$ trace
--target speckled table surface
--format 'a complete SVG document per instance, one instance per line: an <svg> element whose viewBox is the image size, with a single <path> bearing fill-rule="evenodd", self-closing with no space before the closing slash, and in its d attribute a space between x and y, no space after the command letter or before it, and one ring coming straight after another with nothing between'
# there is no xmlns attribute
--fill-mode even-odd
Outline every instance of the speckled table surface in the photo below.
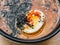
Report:
<svg viewBox="0 0 60 45"><path fill-rule="evenodd" d="M20 44L14 42L8 39L7 39L4 37L0 35L0 45L60 45L60 31L59 33L50 39L40 43L30 44L24 44L20 43Z"/></svg>

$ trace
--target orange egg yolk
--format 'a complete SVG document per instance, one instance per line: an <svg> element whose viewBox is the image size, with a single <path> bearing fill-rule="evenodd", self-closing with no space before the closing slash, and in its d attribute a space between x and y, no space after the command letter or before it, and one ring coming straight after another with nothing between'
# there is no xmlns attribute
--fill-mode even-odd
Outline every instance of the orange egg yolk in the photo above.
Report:
<svg viewBox="0 0 60 45"><path fill-rule="evenodd" d="M31 12L30 11L27 17L27 19L29 23L30 24L34 25L34 23L40 21L41 15L40 17L40 12L36 11L36 13L33 9Z"/></svg>

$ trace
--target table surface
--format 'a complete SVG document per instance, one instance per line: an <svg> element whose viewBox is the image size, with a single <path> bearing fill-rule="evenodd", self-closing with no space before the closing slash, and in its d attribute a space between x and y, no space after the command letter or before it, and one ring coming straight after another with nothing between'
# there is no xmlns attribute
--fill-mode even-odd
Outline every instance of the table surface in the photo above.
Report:
<svg viewBox="0 0 60 45"><path fill-rule="evenodd" d="M0 45L60 45L60 31L59 33L55 35L55 36L50 39L43 42L31 44L28 44L16 43L0 35Z"/></svg>

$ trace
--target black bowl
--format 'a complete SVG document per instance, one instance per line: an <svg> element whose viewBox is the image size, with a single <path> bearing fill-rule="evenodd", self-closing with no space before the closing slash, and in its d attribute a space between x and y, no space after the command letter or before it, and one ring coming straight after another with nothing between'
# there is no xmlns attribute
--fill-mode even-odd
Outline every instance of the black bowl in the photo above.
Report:
<svg viewBox="0 0 60 45"><path fill-rule="evenodd" d="M5 37L13 41L21 43L30 43L41 42L46 40L56 35L60 30L60 21L59 19L57 26L54 30L55 31L53 31L49 34L43 37L38 39L30 40L19 39L15 37L11 37L13 36L6 34L8 33L3 32L0 28L0 34ZM60 3L60 0L59 1Z"/></svg>

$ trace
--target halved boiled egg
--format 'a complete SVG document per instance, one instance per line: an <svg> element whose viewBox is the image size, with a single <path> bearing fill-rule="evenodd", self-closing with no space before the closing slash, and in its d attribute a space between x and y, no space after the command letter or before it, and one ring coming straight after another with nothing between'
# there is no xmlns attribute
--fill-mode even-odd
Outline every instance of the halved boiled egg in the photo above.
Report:
<svg viewBox="0 0 60 45"><path fill-rule="evenodd" d="M32 25L32 29L30 26L26 25L24 25L25 29L24 28L23 32L28 33L32 33L36 32L43 26L44 22L45 16L43 12L39 10L31 10L27 15L27 19L29 24Z"/></svg>

